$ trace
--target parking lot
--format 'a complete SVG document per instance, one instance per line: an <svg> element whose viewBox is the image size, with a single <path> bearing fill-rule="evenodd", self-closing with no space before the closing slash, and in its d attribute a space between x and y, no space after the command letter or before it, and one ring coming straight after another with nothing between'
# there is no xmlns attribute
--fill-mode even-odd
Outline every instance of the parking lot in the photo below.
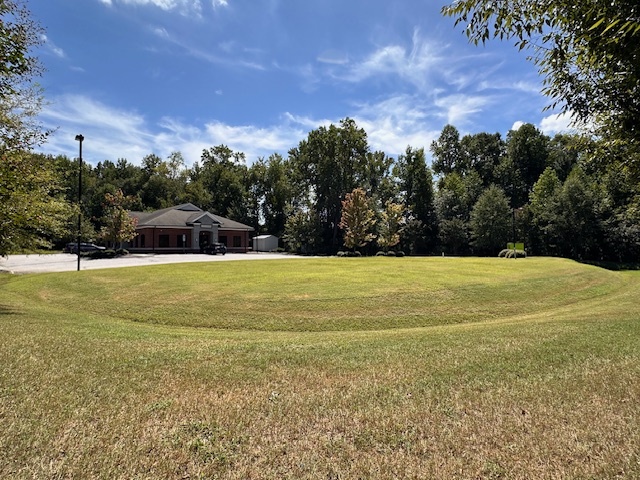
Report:
<svg viewBox="0 0 640 480"><path fill-rule="evenodd" d="M125 267L174 263L199 262L238 261L305 258L300 256L278 253L247 253L235 254L231 253L224 255L189 254L133 254L122 257L110 259L95 259L81 258L80 269L84 270ZM31 255L11 255L7 257L0 257L0 271L7 271L13 273L36 273L74 271L77 269L77 256L73 254L61 253L59 254Z"/></svg>

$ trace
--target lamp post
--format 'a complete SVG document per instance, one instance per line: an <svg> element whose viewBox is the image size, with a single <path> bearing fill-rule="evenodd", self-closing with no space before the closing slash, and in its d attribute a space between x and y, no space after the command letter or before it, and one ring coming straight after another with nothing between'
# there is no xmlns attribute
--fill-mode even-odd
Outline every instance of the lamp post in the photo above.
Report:
<svg viewBox="0 0 640 480"><path fill-rule="evenodd" d="M81 243L82 209L81 199L82 191L82 143L84 139L84 135L78 134L80 135L76 135L75 140L79 142L79 162L78 185L78 205L79 209L78 216L77 247L77 271L80 271Z"/></svg>

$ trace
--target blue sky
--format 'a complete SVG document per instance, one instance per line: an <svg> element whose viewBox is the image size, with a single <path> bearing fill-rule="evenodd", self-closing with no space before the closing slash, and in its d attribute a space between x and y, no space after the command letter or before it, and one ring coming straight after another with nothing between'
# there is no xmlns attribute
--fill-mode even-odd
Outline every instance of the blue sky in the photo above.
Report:
<svg viewBox="0 0 640 480"><path fill-rule="evenodd" d="M40 116L44 125L57 130L41 151L77 157L76 134L84 134L83 157L91 163L122 158L138 165L144 156L153 152L165 159L173 151L182 151L188 166L199 160L202 150L222 143L246 154L247 164L276 152L284 155L312 130L349 116L367 131L370 147L395 156L409 146L426 149L448 122L464 133L499 132L504 135L519 122L532 122L549 135L566 129L568 121L542 109L549 101L539 93L542 83L534 66L508 42L491 41L484 46L469 45L459 26L455 29L453 19L439 15L444 1L395 0L30 0L29 9L47 32L38 54L47 70L40 80L48 103Z"/></svg>

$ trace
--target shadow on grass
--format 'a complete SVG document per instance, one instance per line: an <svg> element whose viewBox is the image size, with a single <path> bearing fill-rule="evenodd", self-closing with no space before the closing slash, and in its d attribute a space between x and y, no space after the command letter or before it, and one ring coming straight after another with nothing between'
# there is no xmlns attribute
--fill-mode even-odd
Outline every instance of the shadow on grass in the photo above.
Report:
<svg viewBox="0 0 640 480"><path fill-rule="evenodd" d="M640 270L640 263L624 263L601 261L583 261L580 263L596 266L605 269L615 271L621 271Z"/></svg>
<svg viewBox="0 0 640 480"><path fill-rule="evenodd" d="M0 304L0 317L2 316L13 315L17 315L21 313L20 311L6 305Z"/></svg>

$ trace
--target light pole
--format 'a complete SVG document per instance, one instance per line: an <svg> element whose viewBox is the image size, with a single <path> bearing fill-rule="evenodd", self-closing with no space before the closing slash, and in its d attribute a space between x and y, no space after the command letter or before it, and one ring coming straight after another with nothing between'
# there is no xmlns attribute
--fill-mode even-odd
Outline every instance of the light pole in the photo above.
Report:
<svg viewBox="0 0 640 480"><path fill-rule="evenodd" d="M78 185L78 205L79 209L78 216L78 222L77 245L77 271L80 271L81 243L82 210L82 204L81 200L82 190L82 143L84 139L84 135L79 134L75 136L75 140L79 142L79 162Z"/></svg>

